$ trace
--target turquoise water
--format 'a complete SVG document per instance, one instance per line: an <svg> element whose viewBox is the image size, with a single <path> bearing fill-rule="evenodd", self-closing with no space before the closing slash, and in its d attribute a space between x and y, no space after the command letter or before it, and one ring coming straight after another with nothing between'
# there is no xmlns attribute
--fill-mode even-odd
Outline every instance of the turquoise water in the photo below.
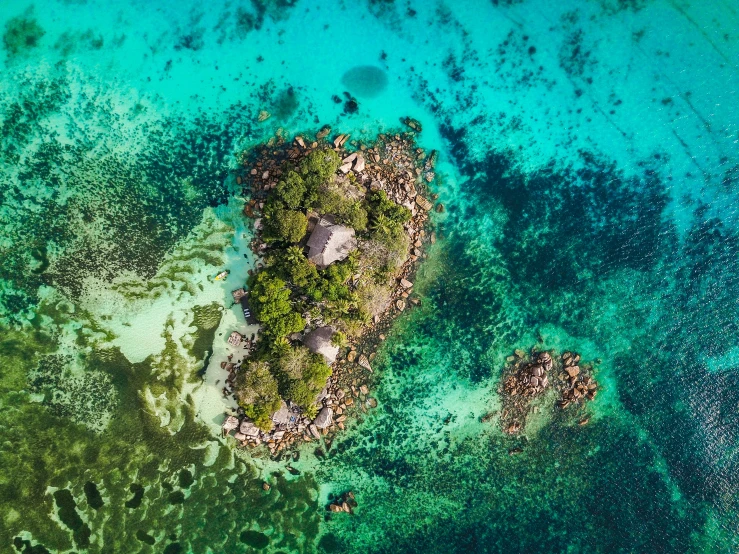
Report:
<svg viewBox="0 0 739 554"><path fill-rule="evenodd" d="M196 2L5 1L0 9L3 68L0 78L0 322L0 552L735 552L739 546L739 382L735 364L739 326L739 230L736 211L739 177L739 8L729 1L592 0L588 2L518 0L446 2L259 0L211 5ZM399 319L374 362L378 405L326 449L306 444L292 476L281 461L238 451L217 436L222 411L218 367L229 331L244 326L229 297L255 262L247 247L251 234L240 214L244 200L235 180L236 152L283 132L313 133L325 124L359 139L397 128L405 115L422 121L421 146L440 150L435 187L446 210L435 216L438 237L415 280L422 304ZM533 419L523 436L509 437L480 417L499 408L498 378L511 351L535 347L577 351L595 364L601 393L581 414L544 411ZM360 505L353 516L326 516L328 497L352 489ZM232 270L225 284L211 279L226 266ZM256 121L260 109L272 113L267 122Z"/></svg>

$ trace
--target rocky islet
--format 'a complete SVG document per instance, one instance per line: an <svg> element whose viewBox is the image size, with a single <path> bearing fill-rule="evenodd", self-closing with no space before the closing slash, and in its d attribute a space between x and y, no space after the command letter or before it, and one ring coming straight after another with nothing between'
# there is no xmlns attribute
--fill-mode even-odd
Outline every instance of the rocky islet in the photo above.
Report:
<svg viewBox="0 0 739 554"><path fill-rule="evenodd" d="M593 376L593 363L581 363L581 355L565 350L560 356L552 351L542 351L532 348L529 354L520 349L515 350L514 354L507 357L505 367L502 374L498 391L502 406L499 421L502 431L509 435L516 435L524 432L527 418L531 412L538 412L545 405L553 406L551 400L555 399L554 407L565 410L571 407L582 407L586 401L595 400L598 390L598 384ZM483 417L483 421L490 421L496 418L496 413L491 413ZM582 415L579 422L582 426L588 422L588 416Z"/></svg>
<svg viewBox="0 0 739 554"><path fill-rule="evenodd" d="M418 262L423 256L423 245L435 239L429 215L433 208L436 196L427 192L427 185L435 179L436 152L428 154L415 144L416 133L421 131L420 122L406 117L404 122L412 131L380 134L372 141L349 141L350 135L340 133L330 140L331 129L325 126L315 134L315 141L299 134L290 142L281 130L265 144L243 154L242 167L235 179L249 199L245 206L244 215L254 220L255 236L249 247L258 255L263 257L275 248L262 238L263 226L262 214L268 197L286 172L286 168L298 163L312 152L330 150L337 153L341 161L336 176L351 175L351 183L364 189L366 195L382 190L389 200L410 211L410 219L404 226L409 246L402 263L393 276L385 309L373 316L360 332L342 347L342 354L331 365L331 375L316 400L317 412L313 417L302 407L287 401L271 416L272 430L261 429L247 418L241 408L226 417L222 427L224 435L232 434L241 446L253 447L265 444L272 455L299 444L323 439L329 446L331 434L344 429L353 412L366 411L379 405L377 400L369 395L373 371L371 363L393 319L407 308L408 302L418 305L419 299L413 295L412 277ZM237 347L243 344L245 357L241 363L223 361L221 367L229 372L223 395L231 394L235 376L249 360L259 338L248 339L234 330L227 341ZM234 303L248 298L248 291L240 288L233 291ZM321 321L308 321L309 328L320 328ZM258 273L265 265L260 261L254 271ZM296 342L301 337L291 336Z"/></svg>

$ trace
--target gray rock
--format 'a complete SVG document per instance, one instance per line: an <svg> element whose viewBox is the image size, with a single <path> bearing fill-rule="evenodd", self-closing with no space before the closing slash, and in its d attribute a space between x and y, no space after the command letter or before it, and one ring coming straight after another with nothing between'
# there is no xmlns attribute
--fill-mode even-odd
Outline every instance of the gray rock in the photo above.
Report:
<svg viewBox="0 0 739 554"><path fill-rule="evenodd" d="M236 429L239 425L239 419L233 416L228 416L222 425L222 428L225 433L229 433L230 431Z"/></svg>
<svg viewBox="0 0 739 554"><path fill-rule="evenodd" d="M322 429L328 427L332 424L333 420L333 412L332 408L328 407L324 407L319 413L315 419L313 423L317 428Z"/></svg>

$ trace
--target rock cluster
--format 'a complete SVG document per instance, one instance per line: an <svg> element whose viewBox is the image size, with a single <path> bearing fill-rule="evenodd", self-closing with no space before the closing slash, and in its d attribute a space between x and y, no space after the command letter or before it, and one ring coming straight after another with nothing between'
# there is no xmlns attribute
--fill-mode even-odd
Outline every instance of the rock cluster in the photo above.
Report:
<svg viewBox="0 0 739 554"><path fill-rule="evenodd" d="M336 383L337 375L348 368L345 363L341 363L335 368L335 374L330 377L326 388L319 396L320 409L317 416L312 420L304 415L298 406L284 404L272 417L273 427L270 431L259 430L239 409L236 415L228 415L222 425L224 437L236 430L234 437L243 447L265 445L273 455L300 443L322 440L325 446L329 447L332 434L345 428L347 417L351 410L360 410L364 412L377 406L377 401L369 396L369 387L365 384L349 384L346 389ZM353 383L360 382L354 378Z"/></svg>
<svg viewBox="0 0 739 554"><path fill-rule="evenodd" d="M507 378L505 382L504 389L507 394L512 395L534 396L543 392L549 384L549 379L547 373L552 367L552 360L551 355L547 352L542 352L535 361L519 366L518 370Z"/></svg>
<svg viewBox="0 0 739 554"><path fill-rule="evenodd" d="M354 493L352 491L348 491L332 500L327 506L327 511L334 513L353 513L353 509L359 505L356 501Z"/></svg>
<svg viewBox="0 0 739 554"><path fill-rule="evenodd" d="M567 384L566 388L562 391L562 397L559 404L563 409L578 402L588 400L592 400L596 397L598 385L587 371L583 371L578 364L581 358L579 355L568 352L564 352L562 356L564 371L560 376L561 380Z"/></svg>
<svg viewBox="0 0 739 554"><path fill-rule="evenodd" d="M503 408L500 415L501 428L506 434L514 435L523 431L529 412L539 412L541 403L551 398L549 406L554 400L549 392L559 399L556 404L563 409L574 404L595 398L598 386L592 375L592 364L578 364L581 358L578 354L565 351L559 359L554 359L551 352L537 352L533 350L529 356L522 350L516 350L514 354L506 359L508 365L504 371L499 390ZM497 414L491 413L482 418L483 422L493 420ZM587 418L583 417L580 421L581 426L587 423Z"/></svg>

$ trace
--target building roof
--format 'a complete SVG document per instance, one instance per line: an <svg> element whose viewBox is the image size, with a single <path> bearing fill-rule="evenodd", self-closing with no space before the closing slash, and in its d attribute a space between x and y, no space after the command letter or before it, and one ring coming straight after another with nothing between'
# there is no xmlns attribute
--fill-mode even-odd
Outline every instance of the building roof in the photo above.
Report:
<svg viewBox="0 0 739 554"><path fill-rule="evenodd" d="M317 267L324 268L330 265L331 263L345 259L352 250L356 249L357 245L354 230L349 227L334 224L328 216L321 219L315 227L307 243L309 249L308 258L315 263Z"/></svg>
<svg viewBox="0 0 739 554"><path fill-rule="evenodd" d="M245 295L241 297L240 301L245 319L248 324L256 324L257 322L249 307L248 301L248 297L249 296Z"/></svg>
<svg viewBox="0 0 739 554"><path fill-rule="evenodd" d="M302 342L312 353L322 354L329 364L335 361L340 348L332 344L331 340L335 332L333 327L325 326L316 329L303 337Z"/></svg>

